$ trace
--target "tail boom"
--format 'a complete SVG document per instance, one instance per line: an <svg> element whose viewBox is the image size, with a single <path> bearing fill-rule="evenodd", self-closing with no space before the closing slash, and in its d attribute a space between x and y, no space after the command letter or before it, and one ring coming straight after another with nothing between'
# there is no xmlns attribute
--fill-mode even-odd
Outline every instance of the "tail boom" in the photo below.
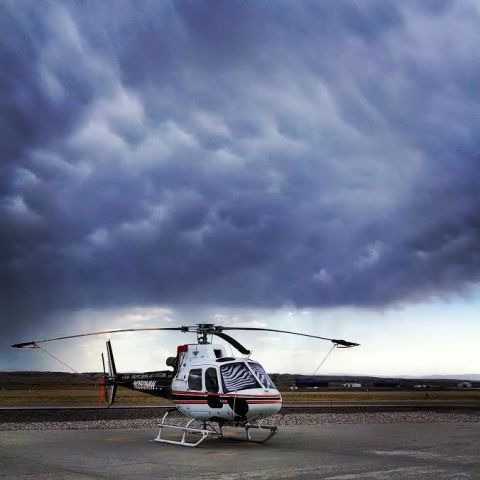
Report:
<svg viewBox="0 0 480 480"><path fill-rule="evenodd" d="M110 341L106 341L108 369L108 375L105 371L105 364L104 367L104 376L100 386L103 390L105 399L108 408L115 402L117 387L120 386L154 396L171 399L171 385L174 372L170 370L140 373L131 373L121 374L117 373L112 347Z"/></svg>

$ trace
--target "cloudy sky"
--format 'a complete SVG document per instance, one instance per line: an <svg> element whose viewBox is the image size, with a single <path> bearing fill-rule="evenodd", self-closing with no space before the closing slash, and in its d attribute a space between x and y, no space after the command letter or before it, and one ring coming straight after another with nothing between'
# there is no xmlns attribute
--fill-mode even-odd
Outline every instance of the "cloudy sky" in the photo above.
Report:
<svg viewBox="0 0 480 480"><path fill-rule="evenodd" d="M201 322L281 328L358 341L362 347L334 353L323 371L380 374L478 373L480 301L480 93L480 4L476 1L254 1L193 1L163 2L2 2L0 6L0 326L1 330L0 369L62 369L41 352L9 350L9 343L98 329L180 325ZM270 371L313 372L329 344L292 337L238 335ZM160 369L177 343L192 340L179 333L112 337L121 369ZM77 370L97 370L104 338L50 345L53 353L69 357Z"/></svg>

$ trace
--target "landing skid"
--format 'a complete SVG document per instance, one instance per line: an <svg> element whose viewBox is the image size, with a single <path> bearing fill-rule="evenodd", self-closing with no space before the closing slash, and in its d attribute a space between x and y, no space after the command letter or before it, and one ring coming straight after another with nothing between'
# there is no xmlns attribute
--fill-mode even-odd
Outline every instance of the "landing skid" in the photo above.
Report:
<svg viewBox="0 0 480 480"><path fill-rule="evenodd" d="M278 430L278 426L268 425L264 425L259 422L254 422L250 423L246 423L234 426L230 425L224 425L228 427L238 428L242 428L245 430L246 438L228 437L224 437L222 433L222 438L227 438L230 440L244 441L248 441L254 443L265 443L276 434ZM266 437L260 439L252 438L250 431L251 429L262 431L267 431L268 433Z"/></svg>
<svg viewBox="0 0 480 480"><path fill-rule="evenodd" d="M203 428L195 428L191 426L197 419L192 419L184 426L173 425L166 423L167 417L172 410L169 410L163 417L159 425L159 432L157 436L153 441L157 442L189 447L197 447L209 437L220 438L227 438L233 440L241 440L256 443L265 443L277 433L277 426L268 425L264 425L260 422L252 422L238 423L233 425L227 424L226 426L233 428L241 428L245 430L246 438L244 439L233 437L224 437L222 425L218 424L218 428L209 422L203 422ZM175 430L181 432L181 436L180 440L173 440L162 437L164 430ZM262 439L253 439L250 432L251 429L262 431L267 431L268 433L266 437ZM196 441L192 441L188 438L192 436L200 437Z"/></svg>

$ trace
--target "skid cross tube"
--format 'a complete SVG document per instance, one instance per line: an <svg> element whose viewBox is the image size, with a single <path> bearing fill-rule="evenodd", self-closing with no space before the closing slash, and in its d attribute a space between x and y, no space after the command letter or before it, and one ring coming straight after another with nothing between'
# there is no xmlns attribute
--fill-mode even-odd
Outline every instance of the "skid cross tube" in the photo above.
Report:
<svg viewBox="0 0 480 480"><path fill-rule="evenodd" d="M196 420L193 418L189 421L186 426L178 426L165 423L167 416L176 409L173 409L166 412L159 424L160 429L158 435L153 441L189 447L197 447L210 435L215 435L215 432L207 429L201 429L190 427L190 425ZM170 440L162 437L163 429L178 430L182 432L181 440ZM187 434L196 435L201 437L195 442L191 442L187 441Z"/></svg>

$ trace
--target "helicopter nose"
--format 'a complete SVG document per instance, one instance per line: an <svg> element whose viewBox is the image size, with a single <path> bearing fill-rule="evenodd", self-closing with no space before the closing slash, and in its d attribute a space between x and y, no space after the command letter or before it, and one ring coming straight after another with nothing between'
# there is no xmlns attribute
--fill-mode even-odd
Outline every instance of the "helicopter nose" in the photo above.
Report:
<svg viewBox="0 0 480 480"><path fill-rule="evenodd" d="M281 408L281 403L265 403L260 405L258 404L250 405L248 417L252 418L255 417L268 417L273 415L279 412Z"/></svg>
<svg viewBox="0 0 480 480"><path fill-rule="evenodd" d="M282 406L282 402L281 398L275 400L271 399L248 401L249 407L248 416L249 418L258 417L267 417L275 414L279 412Z"/></svg>

